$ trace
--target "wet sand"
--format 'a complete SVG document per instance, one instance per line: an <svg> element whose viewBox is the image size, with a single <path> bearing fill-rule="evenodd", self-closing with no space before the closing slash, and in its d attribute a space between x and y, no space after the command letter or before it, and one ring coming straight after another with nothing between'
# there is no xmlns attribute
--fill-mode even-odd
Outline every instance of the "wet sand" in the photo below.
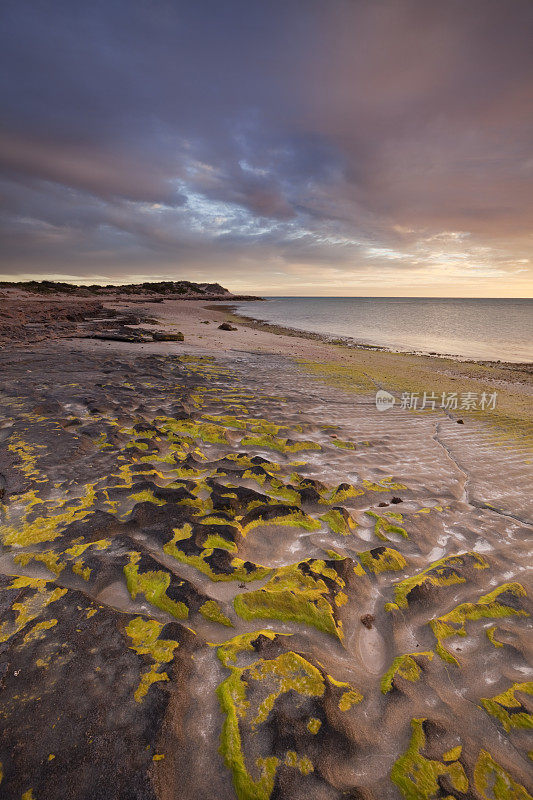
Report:
<svg viewBox="0 0 533 800"><path fill-rule="evenodd" d="M529 730L533 724L531 649L531 377L529 367L483 364L343 347L230 319L238 330L219 330L229 313L193 300L143 304L142 329L184 333L184 342L118 342L76 337L0 349L2 426L1 627L3 678L0 686L2 791L15 799L32 789L35 799L63 797L67 780L71 797L210 798L397 800L401 798L529 798L532 790ZM499 393L493 410L400 408L401 392ZM398 402L386 412L375 408L376 389L392 392ZM124 312L133 306L119 299L111 307Z"/></svg>

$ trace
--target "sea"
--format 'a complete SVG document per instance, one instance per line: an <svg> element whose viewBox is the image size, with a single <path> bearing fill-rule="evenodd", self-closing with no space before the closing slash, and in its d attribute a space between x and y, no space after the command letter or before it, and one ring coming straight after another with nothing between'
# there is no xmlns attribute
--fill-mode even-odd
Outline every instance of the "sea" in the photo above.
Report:
<svg viewBox="0 0 533 800"><path fill-rule="evenodd" d="M281 297L268 297L263 301L247 301L234 304L237 313L262 321L294 329L321 334L332 340L341 339L349 342L401 351L455 356L466 359L518 362L533 362L533 299L382 298L366 297Z"/></svg>

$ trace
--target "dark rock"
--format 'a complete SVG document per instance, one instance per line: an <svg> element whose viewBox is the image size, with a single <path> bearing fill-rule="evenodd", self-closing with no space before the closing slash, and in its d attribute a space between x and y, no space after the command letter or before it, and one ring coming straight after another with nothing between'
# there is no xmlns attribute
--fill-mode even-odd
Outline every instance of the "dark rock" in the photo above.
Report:
<svg viewBox="0 0 533 800"><path fill-rule="evenodd" d="M174 341L184 341L184 335L182 332L172 333L167 333L153 332L153 340L156 341L166 342L167 341L171 342Z"/></svg>

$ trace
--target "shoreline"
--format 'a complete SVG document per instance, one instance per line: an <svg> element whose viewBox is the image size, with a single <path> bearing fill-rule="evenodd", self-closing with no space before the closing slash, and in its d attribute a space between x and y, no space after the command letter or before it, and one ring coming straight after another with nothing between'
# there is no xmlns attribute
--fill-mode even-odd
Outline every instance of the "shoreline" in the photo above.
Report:
<svg viewBox="0 0 533 800"><path fill-rule="evenodd" d="M16 327L2 330L4 350L17 342L17 331L23 331L20 346L44 345L48 342L64 342L85 340L85 346L94 349L98 339L108 339L108 347L130 344L141 353L155 352L159 353L200 352L213 355L258 354L276 354L304 364L324 381L352 392L364 385L368 390L386 389L399 399L403 393L452 393L498 393L498 409L494 415L495 420L513 428L518 424L522 437L530 438L525 428L533 423L533 365L529 363L497 362L401 351L349 342L322 334L292 329L257 320L236 311L233 298L214 302L205 298L156 298L146 295L127 297L122 292L96 300L56 294L37 299L25 293L11 291L10 305L5 307L4 321ZM37 310L49 305L53 309L36 325ZM56 324L56 305L72 322ZM219 330L223 322L232 322L236 330ZM96 308L91 319L87 319L84 307ZM114 323L107 318L115 315ZM467 417L473 412L465 409Z"/></svg>
<svg viewBox="0 0 533 800"><path fill-rule="evenodd" d="M476 417L506 431L531 446L533 419L533 373L531 365L518 365L511 362L503 363L464 361L451 358L352 346L327 341L318 334L287 330L250 319L241 319L228 303L207 304L195 301L170 301L146 306L146 312L159 322L154 330L179 331L184 333L184 343L163 345L156 351L187 352L189 347L217 357L224 354L232 358L242 354L277 355L291 359L312 373L323 382L349 392L361 392L364 386L367 393L375 393L380 388L389 391L399 400L403 393L418 393L421 399L424 393L435 392L440 398L441 394L474 392L479 396L497 391L497 407L492 414L467 409L454 411L455 416ZM230 322L237 328L233 331L221 331L218 326L224 322ZM151 346L141 345L145 353Z"/></svg>
<svg viewBox="0 0 533 800"><path fill-rule="evenodd" d="M359 341L353 337L345 336L336 337L332 334L320 333L264 321L239 313L231 303L223 301L220 306L227 309L231 315L243 323L266 331L312 339L330 344L336 344L356 349L376 351L427 357L449 359L463 363L469 363L487 366L498 366L512 368L521 368L533 372L533 361L508 361L500 359L490 359L476 358L450 353L439 353L435 351L427 351L407 349L398 349L392 346L372 344Z"/></svg>
<svg viewBox="0 0 533 800"><path fill-rule="evenodd" d="M308 772L310 796L337 796L346 774L337 757L339 745L351 748L355 790L371 800L396 798L391 778L404 766L412 717L436 721L444 771L460 741L468 775L479 769L479 747L516 782L528 783L527 751L517 736L502 737L498 707L482 705L487 697L507 703L509 679L520 693L525 669L531 591L526 572L531 552L531 375L520 369L346 346L244 323L224 307L189 300L143 301L117 298L100 305L62 302L41 308L41 322L25 306L19 327L39 325L40 341L10 339L0 350L0 440L0 586L6 599L1 617L8 666L1 689L4 714L3 770L18 799L31 781L37 798L51 795L43 763L80 778L77 797L93 796L94 778L82 772L87 756L99 767L110 763L109 741L123 741L125 726L151 731L128 741L126 772L122 743L111 766L115 774L158 776L163 796L183 796L181 774L189 775L186 799L236 797L234 762L219 755L236 751L243 764L264 731L262 756L277 759L271 730L288 730ZM389 392L499 392L494 412L396 406L384 411L374 401L379 388ZM191 771L189 743L202 740L201 759ZM227 719L238 720L237 746L228 734ZM447 620L463 625L466 638L457 638ZM18 746L21 759L12 767L11 754ZM453 670L453 692L443 695ZM296 787L305 777L293 772ZM24 730L36 733L26 744Z"/></svg>

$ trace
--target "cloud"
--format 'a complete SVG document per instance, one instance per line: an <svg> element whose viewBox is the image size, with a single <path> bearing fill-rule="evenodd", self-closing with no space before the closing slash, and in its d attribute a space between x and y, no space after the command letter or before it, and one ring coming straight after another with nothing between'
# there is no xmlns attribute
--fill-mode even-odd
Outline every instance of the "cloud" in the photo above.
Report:
<svg viewBox="0 0 533 800"><path fill-rule="evenodd" d="M458 270L482 293L504 277L511 292L531 273L532 162L530 150L533 55L530 45L533 5L527 0L456 0L428 4L426 0L336 1L275 0L267 5L231 0L222 5L211 0L190 4L156 0L150 4L120 0L80 4L6 0L1 48L3 120L0 129L0 223L3 239L0 270L6 275L120 276L128 264L132 274L193 278L198 270L230 285L247 277L251 286L268 285L264 271L275 270L280 291L309 286L326 291L339 279L339 291L362 278L377 290L384 274L395 276L400 291L409 274L422 288L441 283Z"/></svg>

